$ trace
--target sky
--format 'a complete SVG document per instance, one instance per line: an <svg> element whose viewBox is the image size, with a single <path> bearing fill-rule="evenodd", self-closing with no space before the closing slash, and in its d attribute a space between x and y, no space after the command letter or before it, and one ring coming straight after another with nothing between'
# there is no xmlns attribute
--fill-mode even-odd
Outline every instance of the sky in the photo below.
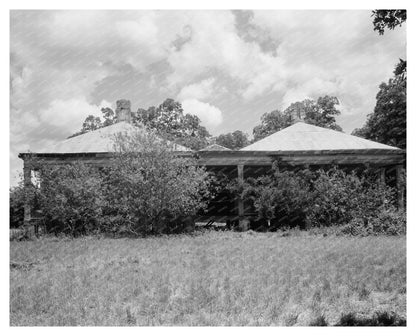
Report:
<svg viewBox="0 0 416 336"><path fill-rule="evenodd" d="M285 10L243 11L45 11L10 11L10 184L15 186L22 171L22 161L17 156L19 152L43 150L81 129L83 120L90 114L100 116L102 107L114 107L117 99L130 99L133 111L158 105L169 97L182 103L185 113L196 114L212 135L241 130L250 135L264 113L277 109L283 110L292 103L306 99L314 99L326 95L336 96L340 100L338 123L347 134L364 124L367 114L373 112L379 85L390 78L399 58L406 59L406 24L381 36L373 30L371 10L289 11Z"/></svg>

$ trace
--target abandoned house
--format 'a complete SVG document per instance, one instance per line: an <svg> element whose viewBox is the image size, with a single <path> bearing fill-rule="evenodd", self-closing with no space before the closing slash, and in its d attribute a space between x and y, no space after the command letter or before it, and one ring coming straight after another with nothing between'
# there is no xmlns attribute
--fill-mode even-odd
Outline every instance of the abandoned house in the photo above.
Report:
<svg viewBox="0 0 416 336"><path fill-rule="evenodd" d="M273 162L278 160L280 164L291 169L298 167L328 167L334 165L347 168L368 167L375 168L379 171L380 179L385 180L386 176L397 185L398 206L403 208L404 198L404 192L398 178L405 164L405 151L398 148L367 140L340 132L311 125L299 121L291 126L268 136L239 150L231 150L216 144L207 147L197 152L176 144L174 150L181 156L197 156L199 165L204 166L216 174L224 174L229 178L236 178L241 179L262 175L270 171ZM60 164L69 162L80 161L99 166L105 165L112 155L113 145L112 136L122 132L133 132L138 129L131 124L131 117L130 104L127 100L127 103L117 109L117 122L112 125L70 138L66 139L47 149L42 152L32 153L20 153L19 157L24 160L24 184L31 183L32 172L26 161L32 156L39 157L49 164ZM208 212L200 216L199 221L214 220L218 221L233 220L243 220L248 216L253 215L243 201L225 197L221 195L212 201ZM25 208L25 224L31 224L31 210L28 204Z"/></svg>

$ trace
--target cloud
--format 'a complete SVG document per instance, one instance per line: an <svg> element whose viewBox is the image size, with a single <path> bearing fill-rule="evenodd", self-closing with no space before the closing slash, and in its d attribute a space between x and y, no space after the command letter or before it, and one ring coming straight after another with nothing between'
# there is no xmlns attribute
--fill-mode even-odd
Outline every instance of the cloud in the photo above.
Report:
<svg viewBox="0 0 416 336"><path fill-rule="evenodd" d="M406 25L379 36L373 29L370 11L253 11L240 12L206 10L202 11L26 11L10 11L11 90L10 135L11 152L14 157L29 144L35 148L43 147L47 141L57 141L77 130L88 113L98 111L101 100L131 99L133 104L144 108L159 104L168 97L177 97L188 112L199 115L205 125L227 132L250 125L255 126L261 114L276 108L283 108L293 102L326 94L336 95L343 103L343 114L337 119L351 129L360 126L368 113L372 112L379 84L390 77L399 57L406 59ZM17 159L10 164L17 167ZM216 106L228 112L223 114Z"/></svg>
<svg viewBox="0 0 416 336"><path fill-rule="evenodd" d="M221 110L214 106L207 103L202 102L196 99L187 99L182 102L182 106L185 114L190 114L195 115L199 117L203 125L209 128L217 127L222 122L223 118Z"/></svg>
<svg viewBox="0 0 416 336"><path fill-rule="evenodd" d="M44 127L49 127L53 133L64 134L74 133L80 129L85 118L89 115L93 115L101 118L101 108L112 105L104 100L99 106L89 104L85 99L75 98L67 100L54 100L47 109L41 110L39 114L40 118L40 121Z"/></svg>
<svg viewBox="0 0 416 336"><path fill-rule="evenodd" d="M209 97L213 94L214 90L214 85L215 79L213 78L209 78L197 83L191 84L187 86L183 87L179 93L177 98L181 101L188 99L193 99L191 98L202 100L200 99L205 99Z"/></svg>
<svg viewBox="0 0 416 336"><path fill-rule="evenodd" d="M238 33L235 24L235 17L231 12L225 11L214 12L210 11L197 11L188 19L192 28L192 38L179 49L171 52L167 59L173 71L168 77L168 81L171 86L179 85L193 80L202 74L207 73L215 69L222 72L240 82L240 94L247 99L251 99L270 89L285 76L284 62L281 58L262 51L261 47L257 43L245 41Z"/></svg>

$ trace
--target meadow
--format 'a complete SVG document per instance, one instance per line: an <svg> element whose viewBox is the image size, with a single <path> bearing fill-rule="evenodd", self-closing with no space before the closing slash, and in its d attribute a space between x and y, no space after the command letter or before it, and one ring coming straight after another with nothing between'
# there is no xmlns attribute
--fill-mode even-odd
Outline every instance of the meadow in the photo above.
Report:
<svg viewBox="0 0 416 336"><path fill-rule="evenodd" d="M393 312L402 318L406 319L406 237L357 237L312 235L306 232L298 232L286 236L281 233L229 232L212 232L133 239L124 238L116 239L89 237L74 239L44 238L32 241L10 242L10 324L14 326L43 325L121 326L128 325L184 325L188 326L225 325L246 326L337 324L342 316L350 313L367 318L376 312Z"/></svg>

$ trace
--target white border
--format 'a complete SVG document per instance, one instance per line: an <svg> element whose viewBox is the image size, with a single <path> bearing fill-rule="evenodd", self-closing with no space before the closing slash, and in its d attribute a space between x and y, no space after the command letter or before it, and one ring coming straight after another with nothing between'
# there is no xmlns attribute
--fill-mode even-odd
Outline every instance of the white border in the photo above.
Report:
<svg viewBox="0 0 416 336"><path fill-rule="evenodd" d="M178 327L162 328L86 328L58 328L8 328L9 322L9 257L8 230L8 208L9 164L2 164L2 192L1 213L5 216L2 227L1 262L2 271L1 284L2 295L0 317L3 334L17 334L24 333L73 335L73 333L92 333L108 334L116 332L129 334L165 332L171 334L189 335L197 333L203 335L232 333L248 335L254 332L269 335L278 333L291 334L305 333L312 335L327 335L336 333L341 335L358 334L372 335L409 334L415 334L415 309L414 304L416 279L413 254L415 254L414 241L415 210L412 206L415 202L414 194L415 186L415 179L412 173L416 171L415 166L414 141L415 134L414 130L416 109L414 92L416 88L414 77L415 45L414 22L415 18L414 11L416 1L359 1L355 0L345 1L298 1L294 0L281 2L261 0L252 1L240 0L213 0L201 3L196 1L163 1L159 0L147 1L129 1L125 0L111 1L104 0L98 1L77 0L67 1L47 1L41 0L36 2L30 1L3 1L0 22L2 26L0 32L3 44L1 55L1 84L3 120L1 124L2 129L0 142L4 160L9 160L9 82L10 75L9 66L9 9L185 9L341 9L404 8L408 9L407 34L409 68L408 91L408 148L407 154L408 164L408 276L408 302L407 319L408 327L404 328L345 328L272 328L226 328L222 327L210 328L182 328Z"/></svg>

